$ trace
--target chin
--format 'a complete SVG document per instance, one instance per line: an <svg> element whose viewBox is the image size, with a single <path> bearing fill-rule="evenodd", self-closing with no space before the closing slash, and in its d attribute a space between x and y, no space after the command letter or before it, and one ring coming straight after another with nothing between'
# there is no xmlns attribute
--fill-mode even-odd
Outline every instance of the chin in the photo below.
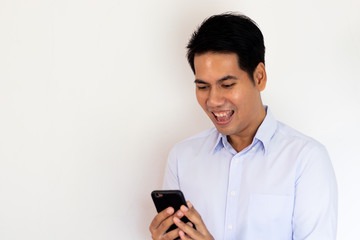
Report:
<svg viewBox="0 0 360 240"><path fill-rule="evenodd" d="M216 128L221 134L226 135L233 135L233 131L230 129L226 127L223 127L215 125Z"/></svg>

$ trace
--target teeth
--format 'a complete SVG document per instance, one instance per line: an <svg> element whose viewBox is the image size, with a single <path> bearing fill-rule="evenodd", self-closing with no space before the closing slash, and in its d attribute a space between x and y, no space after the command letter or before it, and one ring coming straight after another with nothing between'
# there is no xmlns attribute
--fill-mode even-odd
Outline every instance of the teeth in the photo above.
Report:
<svg viewBox="0 0 360 240"><path fill-rule="evenodd" d="M217 117L224 117L228 115L229 114L229 110L228 112L215 113L213 114Z"/></svg>

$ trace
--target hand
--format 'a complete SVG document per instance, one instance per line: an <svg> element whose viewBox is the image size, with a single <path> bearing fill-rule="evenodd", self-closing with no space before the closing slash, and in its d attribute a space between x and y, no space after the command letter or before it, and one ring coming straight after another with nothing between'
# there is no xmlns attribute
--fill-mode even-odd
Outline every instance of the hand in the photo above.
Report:
<svg viewBox="0 0 360 240"><path fill-rule="evenodd" d="M152 235L152 239L155 240L171 240L175 239L180 236L179 235L179 230L177 229L172 230L167 233L166 232L173 223L174 225L173 218L174 214L174 210L172 207L168 207L168 208L162 211L155 216L151 223L149 227L149 229Z"/></svg>
<svg viewBox="0 0 360 240"><path fill-rule="evenodd" d="M188 207L187 207L183 205L173 218L174 223L178 226L179 230L178 231L179 237L180 235L181 240L214 240L214 239L207 229L200 215L195 209L192 204L188 201L187 203ZM191 226L188 224L186 224L180 220L183 216L185 216L195 225L196 229L195 229Z"/></svg>

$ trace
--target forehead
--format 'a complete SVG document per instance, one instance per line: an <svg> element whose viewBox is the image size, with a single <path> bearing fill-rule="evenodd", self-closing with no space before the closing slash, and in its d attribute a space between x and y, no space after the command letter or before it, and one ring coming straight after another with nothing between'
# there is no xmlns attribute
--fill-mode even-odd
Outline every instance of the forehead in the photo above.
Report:
<svg viewBox="0 0 360 240"><path fill-rule="evenodd" d="M238 64L238 59L236 53L222 53L206 52L208 53L199 54L195 55L194 60L195 74L197 79L201 79L205 80L208 79L214 79L212 78L218 79L223 77L227 75L236 75L242 72Z"/></svg>

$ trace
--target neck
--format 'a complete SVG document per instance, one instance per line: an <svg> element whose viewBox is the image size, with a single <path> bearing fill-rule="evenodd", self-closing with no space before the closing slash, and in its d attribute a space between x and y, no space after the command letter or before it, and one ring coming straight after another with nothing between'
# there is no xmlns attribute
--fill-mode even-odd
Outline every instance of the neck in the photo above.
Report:
<svg viewBox="0 0 360 240"><path fill-rule="evenodd" d="M266 110L262 107L257 117L252 121L251 125L247 127L247 129L243 132L236 134L232 135L228 135L227 138L231 146L238 152L242 151L244 149L249 146L252 142L259 127L263 121L266 115Z"/></svg>

